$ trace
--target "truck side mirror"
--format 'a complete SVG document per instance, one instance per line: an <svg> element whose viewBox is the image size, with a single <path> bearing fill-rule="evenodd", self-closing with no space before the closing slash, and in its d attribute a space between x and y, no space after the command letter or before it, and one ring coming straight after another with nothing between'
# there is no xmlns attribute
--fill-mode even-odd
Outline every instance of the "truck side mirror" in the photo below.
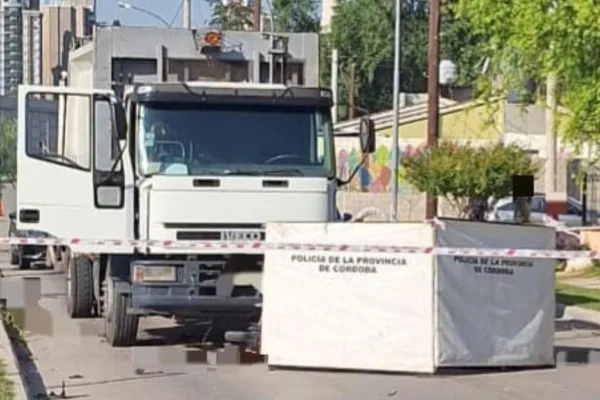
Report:
<svg viewBox="0 0 600 400"><path fill-rule="evenodd" d="M374 121L367 117L361 117L359 124L359 131L360 147L363 154L370 154L374 153L376 148L375 137L375 126Z"/></svg>
<svg viewBox="0 0 600 400"><path fill-rule="evenodd" d="M367 161L368 155L374 153L376 149L375 136L375 126L373 121L367 117L361 117L359 124L359 132L360 148L363 156L359 164L356 165L349 177L343 180L338 178L336 181L339 187L347 184L352 181L352 180L363 164Z"/></svg>

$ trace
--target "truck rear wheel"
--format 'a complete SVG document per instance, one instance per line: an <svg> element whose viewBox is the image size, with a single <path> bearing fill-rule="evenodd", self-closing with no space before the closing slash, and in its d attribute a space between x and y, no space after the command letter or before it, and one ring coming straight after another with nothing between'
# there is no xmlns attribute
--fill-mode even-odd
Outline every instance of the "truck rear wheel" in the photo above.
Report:
<svg viewBox="0 0 600 400"><path fill-rule="evenodd" d="M93 269L91 260L86 256L75 256L68 259L67 276L67 310L71 318L90 318L93 314L94 299L93 290Z"/></svg>
<svg viewBox="0 0 600 400"><path fill-rule="evenodd" d="M14 266L18 266L20 262L20 258L18 254L15 252L11 250L10 255L10 264Z"/></svg>
<svg viewBox="0 0 600 400"><path fill-rule="evenodd" d="M103 283L103 310L105 325L105 334L107 342L113 347L128 347L134 345L136 341L139 322L139 316L127 314L127 310L130 304L131 299L129 294L123 293L119 293L116 289L114 280L110 275L110 261L106 278Z"/></svg>

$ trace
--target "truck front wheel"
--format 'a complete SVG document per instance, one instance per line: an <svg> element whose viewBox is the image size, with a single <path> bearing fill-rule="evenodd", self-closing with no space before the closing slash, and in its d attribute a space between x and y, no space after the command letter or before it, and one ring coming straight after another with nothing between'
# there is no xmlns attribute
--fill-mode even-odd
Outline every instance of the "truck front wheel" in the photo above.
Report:
<svg viewBox="0 0 600 400"><path fill-rule="evenodd" d="M105 333L107 342L113 347L127 347L135 344L139 322L139 316L127 314L127 309L130 304L130 295L125 293L119 293L116 289L114 280L110 275L110 263L109 265L106 278L103 283L103 310L105 325Z"/></svg>
<svg viewBox="0 0 600 400"><path fill-rule="evenodd" d="M94 299L93 286L93 276L92 261L86 256L83 255L71 257L68 261L67 274L67 307L70 318L90 318L93 314Z"/></svg>

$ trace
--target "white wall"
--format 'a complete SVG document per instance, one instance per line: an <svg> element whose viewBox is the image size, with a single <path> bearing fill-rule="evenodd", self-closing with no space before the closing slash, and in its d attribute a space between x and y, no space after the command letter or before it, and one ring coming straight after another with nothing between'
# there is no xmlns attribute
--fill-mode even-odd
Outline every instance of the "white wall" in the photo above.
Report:
<svg viewBox="0 0 600 400"><path fill-rule="evenodd" d="M546 139L545 135L540 135L520 133L511 133L509 132L504 134L504 142L507 144L516 144L528 150L537 151L539 158L547 158L546 145ZM583 146L579 155L576 154L573 146L567 144L558 137L557 144L559 155L564 156L570 156L576 158L586 158L589 153L590 149L588 145ZM592 145L592 154L594 154L594 149Z"/></svg>

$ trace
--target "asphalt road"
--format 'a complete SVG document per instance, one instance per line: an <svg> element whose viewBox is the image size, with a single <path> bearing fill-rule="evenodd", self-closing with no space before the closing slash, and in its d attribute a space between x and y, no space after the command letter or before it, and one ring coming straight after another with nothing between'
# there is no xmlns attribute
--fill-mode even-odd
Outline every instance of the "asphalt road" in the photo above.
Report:
<svg viewBox="0 0 600 400"><path fill-rule="evenodd" d="M556 343L559 363L556 369L533 370L502 372L498 371L449 373L437 376L420 376L353 373L270 370L263 364L241 365L212 365L201 363L183 363L183 343L187 340L178 329L165 332L157 328L166 328L169 321L148 319L144 321L144 329L139 336L142 346L131 349L110 349L102 338L102 320L70 320L64 314L64 277L52 271L19 271L6 265L6 253L0 253L3 274L2 285L19 286L23 276L40 277L42 295L39 304L39 308L27 315L26 322L28 329L26 337L33 355L32 362L27 363L29 383L40 399L46 393L60 394L64 382L67 399L130 399L137 398L166 400L173 399L234 400L274 399L299 400L374 400L378 399L445 400L558 399L597 400L600 394L600 330L577 329L557 333Z"/></svg>

